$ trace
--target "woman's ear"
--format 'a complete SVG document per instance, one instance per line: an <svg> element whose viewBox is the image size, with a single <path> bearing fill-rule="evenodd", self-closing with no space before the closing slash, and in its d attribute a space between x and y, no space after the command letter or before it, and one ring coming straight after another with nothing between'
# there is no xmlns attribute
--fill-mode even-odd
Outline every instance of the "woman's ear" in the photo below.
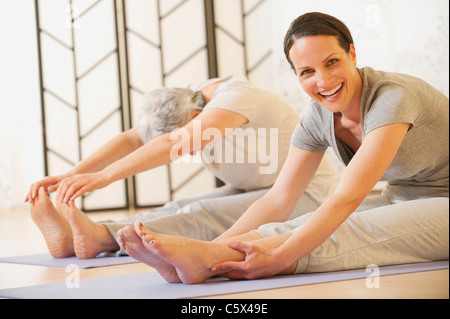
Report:
<svg viewBox="0 0 450 319"><path fill-rule="evenodd" d="M350 44L350 54L352 58L353 63L356 68L357 65L357 60L356 49L354 45L355 44Z"/></svg>
<svg viewBox="0 0 450 319"><path fill-rule="evenodd" d="M191 119L193 119L197 117L202 111L199 110L195 110L191 112Z"/></svg>

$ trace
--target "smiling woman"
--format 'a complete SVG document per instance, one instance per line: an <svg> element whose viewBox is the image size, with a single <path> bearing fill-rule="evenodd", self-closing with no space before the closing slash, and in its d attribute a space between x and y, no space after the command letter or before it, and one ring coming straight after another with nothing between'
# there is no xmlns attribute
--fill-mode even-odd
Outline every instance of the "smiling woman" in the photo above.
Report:
<svg viewBox="0 0 450 319"><path fill-rule="evenodd" d="M359 99L358 92L361 92L362 86L362 80L356 68L357 63L356 54L356 50L353 44L350 44L350 50L348 53L341 47L340 43L334 36L324 35L303 37L297 40L290 50L290 60L296 65L295 70L297 76L304 91L314 100L332 112L345 112L350 108L356 109L357 113L356 116L359 120L359 114L358 107ZM321 52L324 56L317 53Z"/></svg>
<svg viewBox="0 0 450 319"><path fill-rule="evenodd" d="M257 279L282 274L320 272L364 268L368 265L390 265L448 259L449 236L448 169L448 111L448 98L423 80L408 75L378 71L368 67L356 68L356 49L349 37L341 35L340 21L326 14L308 13L296 19L287 32L285 43L288 60L299 78L301 86L312 99L308 113L301 120L291 140L291 150L281 173L271 190L248 209L244 215L226 232L212 243L203 242L158 234L136 224L134 229L130 228L120 231L120 244L132 255L151 266L157 261L161 273L188 284L200 283L214 275L222 275L235 279ZM294 204L303 193L327 148L332 149L346 166L336 191L317 210L286 222ZM378 181L388 181L381 195L370 197L369 193ZM303 33L303 28L316 28L315 32ZM324 24L328 29L322 32Z"/></svg>
<svg viewBox="0 0 450 319"><path fill-rule="evenodd" d="M285 53L286 57L299 80L304 92L317 102L334 113L343 112L352 104L356 114L346 116L358 122L359 118L358 104L359 100L358 92L362 90L361 78L356 68L357 63L356 52L352 35L346 25L334 17L317 12L313 12L299 17L293 21L285 38ZM322 57L318 52L324 52Z"/></svg>
<svg viewBox="0 0 450 319"><path fill-rule="evenodd" d="M354 44L353 38L348 28L339 20L331 16L325 16L320 13L311 13L307 16L301 16L293 21L285 38L285 54L287 59L291 65L291 66L295 71L295 66L291 59L290 52L291 48L299 38L317 35L328 35L336 37L341 47L349 54L351 45Z"/></svg>

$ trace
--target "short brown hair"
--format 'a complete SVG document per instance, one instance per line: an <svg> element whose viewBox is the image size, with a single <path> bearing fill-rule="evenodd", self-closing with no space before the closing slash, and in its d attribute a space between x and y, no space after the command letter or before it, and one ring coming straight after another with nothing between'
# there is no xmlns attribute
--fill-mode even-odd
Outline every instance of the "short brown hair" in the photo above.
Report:
<svg viewBox="0 0 450 319"><path fill-rule="evenodd" d="M295 69L291 59L289 53L296 40L300 39L304 37L319 35L330 35L336 37L340 45L347 53L350 52L350 45L354 43L351 33L345 24L338 19L332 16L318 12L312 12L303 15L294 20L291 24L286 34L284 42L284 49L286 57L292 68Z"/></svg>

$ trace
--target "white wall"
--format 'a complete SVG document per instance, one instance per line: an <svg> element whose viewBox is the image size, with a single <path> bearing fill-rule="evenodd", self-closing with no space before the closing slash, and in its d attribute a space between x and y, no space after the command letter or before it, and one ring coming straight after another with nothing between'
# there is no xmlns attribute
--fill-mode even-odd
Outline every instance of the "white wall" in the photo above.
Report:
<svg viewBox="0 0 450 319"><path fill-rule="evenodd" d="M1 43L0 56L0 189L0 209L14 207L19 207L23 205L27 187L34 181L42 177L44 170L42 147L41 118L40 111L35 21L34 6L34 1L28 0L16 1L0 0L0 39Z"/></svg>
<svg viewBox="0 0 450 319"><path fill-rule="evenodd" d="M303 95L284 58L282 50L282 40L291 21L301 14L310 11L320 11L337 16L348 25L354 36L358 53L360 66L368 65L378 69L411 74L423 78L441 90L448 96L449 52L449 5L447 0L344 0L340 1L326 0L303 1L299 0L270 0L272 5L271 16L267 19L273 33L269 39L273 44L276 81L275 88L299 109L303 109L309 99ZM34 13L34 0L13 1L9 0L0 0L0 95L0 208L21 207L28 187L31 183L43 177L43 164L41 122L39 96Z"/></svg>
<svg viewBox="0 0 450 319"><path fill-rule="evenodd" d="M422 78L449 96L449 2L445 0L346 0L339 1L327 0L302 1L298 0L272 0L274 16L271 22L274 30L274 46L276 57L278 83L277 88L294 104L301 108L310 100L300 90L296 80L290 71L282 50L282 43L286 32L291 22L300 15L307 12L318 11L335 16L344 22L349 28L353 35L358 56L358 65L362 67L366 66L385 71L405 73Z"/></svg>

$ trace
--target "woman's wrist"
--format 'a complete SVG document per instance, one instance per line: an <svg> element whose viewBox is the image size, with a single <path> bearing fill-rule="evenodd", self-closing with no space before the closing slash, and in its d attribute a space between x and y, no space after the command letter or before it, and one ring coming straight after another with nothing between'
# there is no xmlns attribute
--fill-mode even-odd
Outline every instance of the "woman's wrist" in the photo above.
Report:
<svg viewBox="0 0 450 319"><path fill-rule="evenodd" d="M64 173L65 178L70 177L82 174L87 172L82 168L82 162L79 163L71 169L65 174Z"/></svg>
<svg viewBox="0 0 450 319"><path fill-rule="evenodd" d="M114 167L114 164L113 164L109 166L108 166L99 172L98 173L105 182L106 183L109 185L117 180L119 180L115 178L116 174Z"/></svg>
<svg viewBox="0 0 450 319"><path fill-rule="evenodd" d="M298 255L299 251L299 250L297 245L290 245L292 237L292 234L289 239L285 241L285 243L277 248L276 247L273 251L274 257L277 261L279 264L280 269L288 269L295 265L295 269L299 259L303 257ZM294 250L291 249L293 246ZM297 249L294 248L297 247Z"/></svg>

